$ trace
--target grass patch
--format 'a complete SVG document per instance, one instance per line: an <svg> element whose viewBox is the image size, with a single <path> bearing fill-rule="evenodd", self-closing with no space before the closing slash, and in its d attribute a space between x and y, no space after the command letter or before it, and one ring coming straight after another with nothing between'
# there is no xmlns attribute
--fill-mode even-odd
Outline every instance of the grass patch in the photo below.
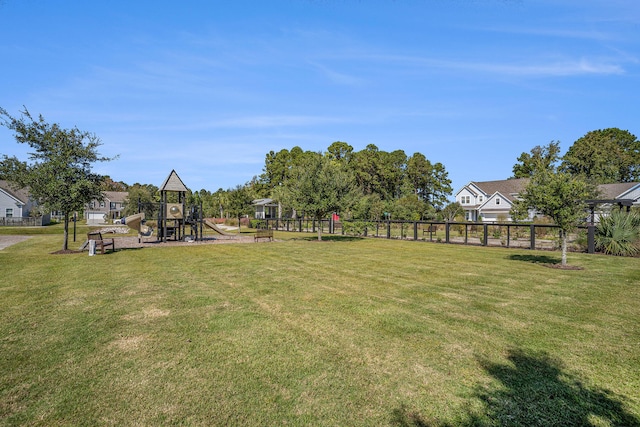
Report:
<svg viewBox="0 0 640 427"><path fill-rule="evenodd" d="M37 236L0 252L3 280L0 286L0 423L7 425L361 425L434 426L457 425L640 425L640 386L637 315L640 310L640 270L635 259L570 254L570 263L584 267L581 271L553 270L539 264L553 262L548 253L373 239L336 239L323 245L300 239L308 234L276 233L277 242L268 244L202 245L122 250L106 256L48 255L59 247L59 236Z"/></svg>

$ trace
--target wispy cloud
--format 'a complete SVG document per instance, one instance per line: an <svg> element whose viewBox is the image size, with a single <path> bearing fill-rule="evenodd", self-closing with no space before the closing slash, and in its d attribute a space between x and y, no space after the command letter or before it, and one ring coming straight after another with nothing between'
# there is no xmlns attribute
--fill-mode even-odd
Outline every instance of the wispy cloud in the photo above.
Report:
<svg viewBox="0 0 640 427"><path fill-rule="evenodd" d="M334 70L325 65L315 62L310 61L309 64L319 71L320 73L330 81L337 84L351 86L359 86L364 83L363 79L346 73L341 73Z"/></svg>
<svg viewBox="0 0 640 427"><path fill-rule="evenodd" d="M623 74L625 70L622 65L603 60L597 60L585 58L573 59L569 58L565 59L536 60L507 62L469 61L460 61L414 56L382 55L369 55L367 60L407 65L406 66L458 71L479 72L507 76L538 77L593 75L604 75Z"/></svg>

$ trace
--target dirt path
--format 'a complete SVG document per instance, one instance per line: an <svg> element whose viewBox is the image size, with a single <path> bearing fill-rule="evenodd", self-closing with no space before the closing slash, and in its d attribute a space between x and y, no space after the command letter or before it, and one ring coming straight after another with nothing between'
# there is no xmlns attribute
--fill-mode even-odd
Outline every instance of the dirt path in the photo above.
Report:
<svg viewBox="0 0 640 427"><path fill-rule="evenodd" d="M0 235L0 250L10 246L28 239L32 237L30 236L8 235Z"/></svg>

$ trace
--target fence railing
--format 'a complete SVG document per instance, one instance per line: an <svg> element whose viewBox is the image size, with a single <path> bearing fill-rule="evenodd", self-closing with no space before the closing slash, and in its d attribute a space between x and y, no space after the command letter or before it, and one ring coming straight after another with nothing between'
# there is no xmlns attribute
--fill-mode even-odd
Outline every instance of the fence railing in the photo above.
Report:
<svg viewBox="0 0 640 427"><path fill-rule="evenodd" d="M329 219L319 221L306 219L264 219L259 222L259 226L270 228L281 231L316 233L320 227L322 234L385 238L483 246L534 249L556 249L560 247L560 228L555 225L543 224L487 223L422 221L400 221L396 220L380 221L368 221L348 220L334 221ZM593 238L595 226L581 226L568 237L569 250L594 252Z"/></svg>
<svg viewBox="0 0 640 427"><path fill-rule="evenodd" d="M19 217L0 217L0 226L39 226L48 225L50 222L50 216L48 215L37 217L25 217L27 218Z"/></svg>

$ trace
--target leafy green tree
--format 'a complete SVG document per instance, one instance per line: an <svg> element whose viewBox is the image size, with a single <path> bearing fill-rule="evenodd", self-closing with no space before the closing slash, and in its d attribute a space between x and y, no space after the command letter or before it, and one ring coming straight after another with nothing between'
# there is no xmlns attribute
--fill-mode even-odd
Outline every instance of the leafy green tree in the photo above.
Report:
<svg viewBox="0 0 640 427"><path fill-rule="evenodd" d="M405 170L407 161L407 156L403 150L395 150L392 152L387 152L381 151L379 158L380 162L379 173L382 195L387 200L398 199L402 194L402 186L405 174Z"/></svg>
<svg viewBox="0 0 640 427"><path fill-rule="evenodd" d="M464 216L464 210L460 203L456 202L452 202L445 206L439 213L443 220L451 222L454 221L457 216Z"/></svg>
<svg viewBox="0 0 640 427"><path fill-rule="evenodd" d="M283 184L290 176L292 168L299 165L304 161L305 157L315 153L303 151L300 147L296 146L290 150L284 149L277 152L271 151L266 155L265 162L265 166L263 172L260 176L260 182L264 184L269 191L276 187Z"/></svg>
<svg viewBox="0 0 640 427"><path fill-rule="evenodd" d="M217 216L218 212L220 218L225 218L225 212L229 202L229 192L219 188L216 192L212 194L212 198L211 203L212 206L215 210ZM211 216L215 216L212 213Z"/></svg>
<svg viewBox="0 0 640 427"><path fill-rule="evenodd" d="M150 220L156 218L158 211L159 196L158 189L155 185L136 183L128 187L128 195L125 201L125 205L124 214L127 216L135 214L139 212L139 210L145 213L145 219Z"/></svg>
<svg viewBox="0 0 640 427"><path fill-rule="evenodd" d="M584 219L587 207L585 200L596 198L597 192L595 186L581 176L537 167L534 174L515 204L518 211L522 212L528 209L535 209L538 213L548 216L560 229L562 256L562 265L565 266L567 262L567 237Z"/></svg>
<svg viewBox="0 0 640 427"><path fill-rule="evenodd" d="M303 212L307 215L319 221L326 217L330 212L345 210L354 203L359 194L352 172L341 162L336 161L317 152L314 156L306 156L304 163L292 169L292 174L283 187L283 201L285 205L293 207L297 212ZM318 226L318 240L322 240L322 228Z"/></svg>
<svg viewBox="0 0 640 427"><path fill-rule="evenodd" d="M425 219L429 212L431 207L425 201L420 199L416 194L409 194L394 200L389 209L392 218L399 220L407 220L416 221Z"/></svg>
<svg viewBox="0 0 640 427"><path fill-rule="evenodd" d="M253 213L252 206L253 197L249 189L246 185L238 185L227 192L228 196L227 212L233 217L239 217Z"/></svg>
<svg viewBox="0 0 640 427"><path fill-rule="evenodd" d="M537 168L541 167L547 170L553 170L560 159L560 149L558 141L551 141L547 146L537 146L532 149L530 153L523 153L517 158L518 163L513 166L513 178L530 178L534 173Z"/></svg>
<svg viewBox="0 0 640 427"><path fill-rule="evenodd" d="M23 162L14 157L3 156L0 166L0 175L17 187L28 188L31 196L43 209L62 212L64 220L64 238L62 250L68 250L68 237L69 219L73 212L83 210L85 205L94 200L103 200L102 184L105 177L92 172L91 168L94 163L112 160L99 154L100 139L94 134L80 130L76 127L69 129L62 129L59 124L48 124L41 115L35 120L25 107L20 118L13 117L5 110L0 108L1 124L14 132L17 143L26 143L35 151L29 155L30 162Z"/></svg>
<svg viewBox="0 0 640 427"><path fill-rule="evenodd" d="M385 202L381 200L380 196L377 194L371 194L369 195L359 197L353 207L353 218L364 220L373 220L377 221L381 219L385 210Z"/></svg>
<svg viewBox="0 0 640 427"><path fill-rule="evenodd" d="M378 194L384 199L381 182L381 171L380 150L373 144L368 144L365 149L355 153L353 161L356 181L358 185L362 190L365 195Z"/></svg>
<svg viewBox="0 0 640 427"><path fill-rule="evenodd" d="M104 176L104 179L101 187L103 191L105 191L126 192L128 186L123 182L122 181L118 182L114 181L107 175L108 176Z"/></svg>
<svg viewBox="0 0 640 427"><path fill-rule="evenodd" d="M340 141L336 141L328 147L327 154L329 158L336 160L344 161L348 163L351 159L353 151L353 147L347 143Z"/></svg>
<svg viewBox="0 0 640 427"><path fill-rule="evenodd" d="M603 130L597 130L589 132L574 143L563 157L561 169L574 175L583 175L597 184L601 184L621 182L634 182L640 180L640 142L636 136L627 131L616 128L608 128Z"/></svg>
<svg viewBox="0 0 640 427"><path fill-rule="evenodd" d="M448 202L448 196L452 195L453 189L451 186L451 181L448 177L448 173L442 163L438 162L433 165L432 177L433 176L432 184L428 198L432 206L436 209L441 209Z"/></svg>

